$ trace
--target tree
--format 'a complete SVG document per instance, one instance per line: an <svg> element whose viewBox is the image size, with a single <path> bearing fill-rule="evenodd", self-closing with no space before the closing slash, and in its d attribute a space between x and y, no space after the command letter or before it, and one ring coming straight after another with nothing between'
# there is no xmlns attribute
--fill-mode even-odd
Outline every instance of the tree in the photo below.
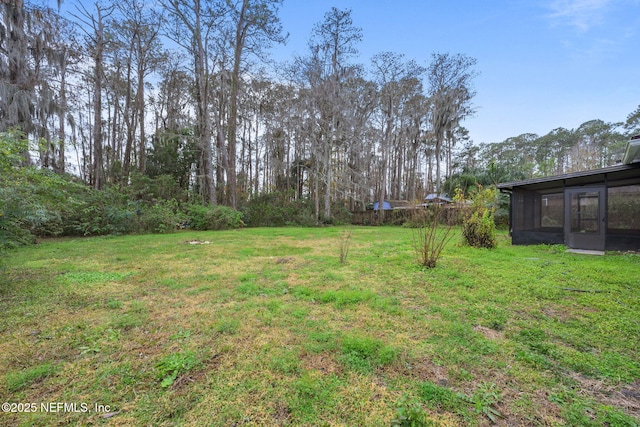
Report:
<svg viewBox="0 0 640 427"><path fill-rule="evenodd" d="M331 188L333 180L332 160L334 148L343 140L346 127L342 92L348 80L357 77L360 68L349 64L349 60L358 53L356 46L362 39L362 30L354 25L351 15L351 10L340 10L334 7L324 15L324 20L314 26L309 46L311 53L309 57L302 61L302 69L310 88L309 94L315 99L311 116L317 115L317 122L312 131L312 137L314 141L316 184L315 201L317 218L319 219L320 179L324 185L324 204L323 217L328 220L331 216Z"/></svg>
<svg viewBox="0 0 640 427"><path fill-rule="evenodd" d="M135 66L136 84L135 106L137 113L139 137L138 144L138 170L143 173L146 169L145 102L145 78L152 72L157 69L161 61L166 58L159 37L163 16L142 0L125 0L117 5L123 17L117 34L123 38L123 45L129 46L131 59ZM130 166L131 146L131 136L129 136L123 162L124 177L128 175Z"/></svg>
<svg viewBox="0 0 640 427"><path fill-rule="evenodd" d="M103 148L103 123L102 115L103 111L102 96L102 91L104 79L104 54L109 42L105 35L105 20L113 13L115 6L111 5L105 6L97 2L94 4L95 10L95 14L87 10L83 3L78 3L78 11L81 16L75 15L83 25L83 30L87 38L87 42L93 63L92 81L93 85L93 112L94 116L93 121L93 162L91 175L93 187L98 190L102 189L105 183L105 178Z"/></svg>
<svg viewBox="0 0 640 427"><path fill-rule="evenodd" d="M222 13L213 2L206 0L163 0L162 3L170 18L167 34L171 39L187 51L192 57L195 92L197 123L197 130L199 141L200 153L198 178L201 198L203 203L217 204L217 202L213 172L211 136L212 130L210 112L210 93L209 38L211 33L220 22Z"/></svg>
<svg viewBox="0 0 640 427"><path fill-rule="evenodd" d="M10 128L19 127L28 132L31 127L31 118L30 107L33 90L31 75L33 71L28 65L28 49L29 43L24 29L25 23L25 8L23 0L7 1L2 3L3 15L3 20L0 25L0 131L3 132Z"/></svg>
<svg viewBox="0 0 640 427"><path fill-rule="evenodd" d="M435 142L436 182L436 188L441 185L441 177L440 162L442 158L442 149L446 138L452 138L455 129L464 118L472 114L474 110L471 104L471 100L475 94L472 88L473 79L478 73L472 69L476 64L476 60L461 54L452 55L447 54L433 54L427 76L429 85L428 91L432 104L430 119Z"/></svg>
<svg viewBox="0 0 640 427"><path fill-rule="evenodd" d="M64 170L64 136L65 88L64 77L66 70L66 40L62 40L61 35L68 35L66 23L52 10L44 7L28 6L21 0L2 2L0 9L2 16L0 23L0 132L13 128L20 128L26 136L43 142L37 146L43 165L59 171ZM59 120L59 136L61 144L57 147L52 144L52 119L56 115ZM58 88L55 87L54 79L59 73L63 76ZM31 162L29 153L26 149L23 154L27 163Z"/></svg>
<svg viewBox="0 0 640 427"><path fill-rule="evenodd" d="M244 51L247 49L254 53L258 53L262 49L269 46L271 42L283 42L287 39L282 34L282 28L277 15L278 7L282 4L282 0L240 0L234 2L227 0L231 9L232 20L235 24L235 33L233 51L233 67L231 75L231 83L228 128L228 161L227 178L229 187L228 196L228 203L235 209L237 205L237 183L236 166L238 107L238 95L240 83L241 65Z"/></svg>
<svg viewBox="0 0 640 427"><path fill-rule="evenodd" d="M637 109L627 116L626 123L625 121L624 127L627 132L627 136L630 137L635 136L640 134L640 104Z"/></svg>
<svg viewBox="0 0 640 427"><path fill-rule="evenodd" d="M379 106L382 123L382 137L380 141L381 163L379 194L379 206L383 206L386 198L390 150L394 140L399 141L403 136L396 133L396 128L402 121L403 106L411 98L421 93L422 87L418 78L425 70L413 61L405 61L403 55L390 52L385 52L375 55L372 62L374 68L373 73L379 88L380 101Z"/></svg>

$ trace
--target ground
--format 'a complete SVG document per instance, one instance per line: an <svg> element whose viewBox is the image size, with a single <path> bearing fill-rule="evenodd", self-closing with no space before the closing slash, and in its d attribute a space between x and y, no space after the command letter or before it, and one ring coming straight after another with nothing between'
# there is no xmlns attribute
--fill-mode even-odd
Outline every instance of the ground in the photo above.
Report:
<svg viewBox="0 0 640 427"><path fill-rule="evenodd" d="M413 245L415 230L395 227L261 229L82 239L53 239L8 253L0 262L0 373L0 397L13 405L0 415L0 425L221 425L388 425L404 413L422 414L430 426L513 425L637 426L640 418L640 255L611 253L601 257L566 253L562 246L513 247L504 234L495 250L466 248L456 236L446 247L435 270L419 267ZM339 262L346 230L351 232L347 259ZM19 403L36 403L38 409L28 413ZM51 403L68 403L60 409Z"/></svg>

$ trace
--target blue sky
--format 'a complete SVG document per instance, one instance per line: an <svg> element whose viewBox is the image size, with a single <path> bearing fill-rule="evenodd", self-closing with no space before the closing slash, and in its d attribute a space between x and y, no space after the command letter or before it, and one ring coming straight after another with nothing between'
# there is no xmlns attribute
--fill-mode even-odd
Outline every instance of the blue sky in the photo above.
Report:
<svg viewBox="0 0 640 427"><path fill-rule="evenodd" d="M545 134L557 127L574 128L591 119L600 119L610 122L622 121L640 105L640 0L398 0L284 0L280 13L281 22L289 37L287 45L273 49L274 59L282 61L307 53L307 42L314 24L323 20L324 15L332 6L342 9L352 9L353 24L363 29L363 41L359 47L360 56L356 61L369 66L372 55L384 51L397 52L426 66L433 52L459 53L476 58L479 75L475 81L477 114L464 123L475 143L501 142L507 138L525 133Z"/></svg>

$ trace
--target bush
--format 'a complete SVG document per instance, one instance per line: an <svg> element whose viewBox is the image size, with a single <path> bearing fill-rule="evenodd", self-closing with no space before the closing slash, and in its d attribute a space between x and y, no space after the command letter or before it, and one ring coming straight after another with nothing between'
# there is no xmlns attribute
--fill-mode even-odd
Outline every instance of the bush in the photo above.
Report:
<svg viewBox="0 0 640 427"><path fill-rule="evenodd" d="M414 248L416 252L419 265L428 268L435 268L442 252L444 248L451 238L452 225L443 225L442 217L445 212L441 206L436 205L427 210L414 212L414 217L410 224L415 224L413 232Z"/></svg>
<svg viewBox="0 0 640 427"><path fill-rule="evenodd" d="M61 216L63 224L63 235L83 235L81 236L116 234L126 234L138 230L138 224L135 218L139 206L114 187L101 191L94 190L83 185L83 191L77 193L74 197L70 197L67 202L60 205Z"/></svg>
<svg viewBox="0 0 640 427"><path fill-rule="evenodd" d="M140 225L140 231L155 233L167 233L175 231L177 224L181 223L181 216L178 212L177 203L175 200L163 200L140 209L139 223Z"/></svg>
<svg viewBox="0 0 640 427"><path fill-rule="evenodd" d="M491 188L484 189L478 184L478 189L472 196L473 203L465 215L462 230L462 234L465 241L469 246L480 248L493 248L497 246L496 229L494 218L495 206L497 195L496 190Z"/></svg>
<svg viewBox="0 0 640 427"><path fill-rule="evenodd" d="M479 248L494 248L497 244L495 231L496 229L492 214L487 209L482 212L473 212L469 218L464 222L462 231L463 237L468 245Z"/></svg>
<svg viewBox="0 0 640 427"><path fill-rule="evenodd" d="M273 192L260 195L253 198L248 202L244 212L244 219L247 225L254 227L263 226L272 226L276 227L289 225L312 226L317 224L311 203L307 200L292 200L287 194L279 192Z"/></svg>
<svg viewBox="0 0 640 427"><path fill-rule="evenodd" d="M242 213L226 206L214 206L190 205L188 208L188 217L192 228L196 230L222 230L239 228L244 225L242 219Z"/></svg>

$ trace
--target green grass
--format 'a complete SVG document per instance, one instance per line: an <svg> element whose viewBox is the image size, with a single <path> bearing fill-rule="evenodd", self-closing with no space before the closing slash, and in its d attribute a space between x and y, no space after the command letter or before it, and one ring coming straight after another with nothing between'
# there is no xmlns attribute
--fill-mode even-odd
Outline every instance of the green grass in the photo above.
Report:
<svg viewBox="0 0 640 427"><path fill-rule="evenodd" d="M81 239L52 239L8 253L0 262L0 396L7 402L82 402L109 406L113 416L105 419L98 413L0 413L0 425L42 426L67 424L183 426L274 425L410 425L441 425L638 426L640 417L640 255L614 253L596 257L566 253L561 246L513 247L503 234L496 250L481 250L462 246L456 237L448 244L436 269L426 270L417 266L411 229L396 227L348 228L351 233L348 261L340 262L340 239L345 227L257 229ZM209 245L188 245L189 240L210 241Z"/></svg>

